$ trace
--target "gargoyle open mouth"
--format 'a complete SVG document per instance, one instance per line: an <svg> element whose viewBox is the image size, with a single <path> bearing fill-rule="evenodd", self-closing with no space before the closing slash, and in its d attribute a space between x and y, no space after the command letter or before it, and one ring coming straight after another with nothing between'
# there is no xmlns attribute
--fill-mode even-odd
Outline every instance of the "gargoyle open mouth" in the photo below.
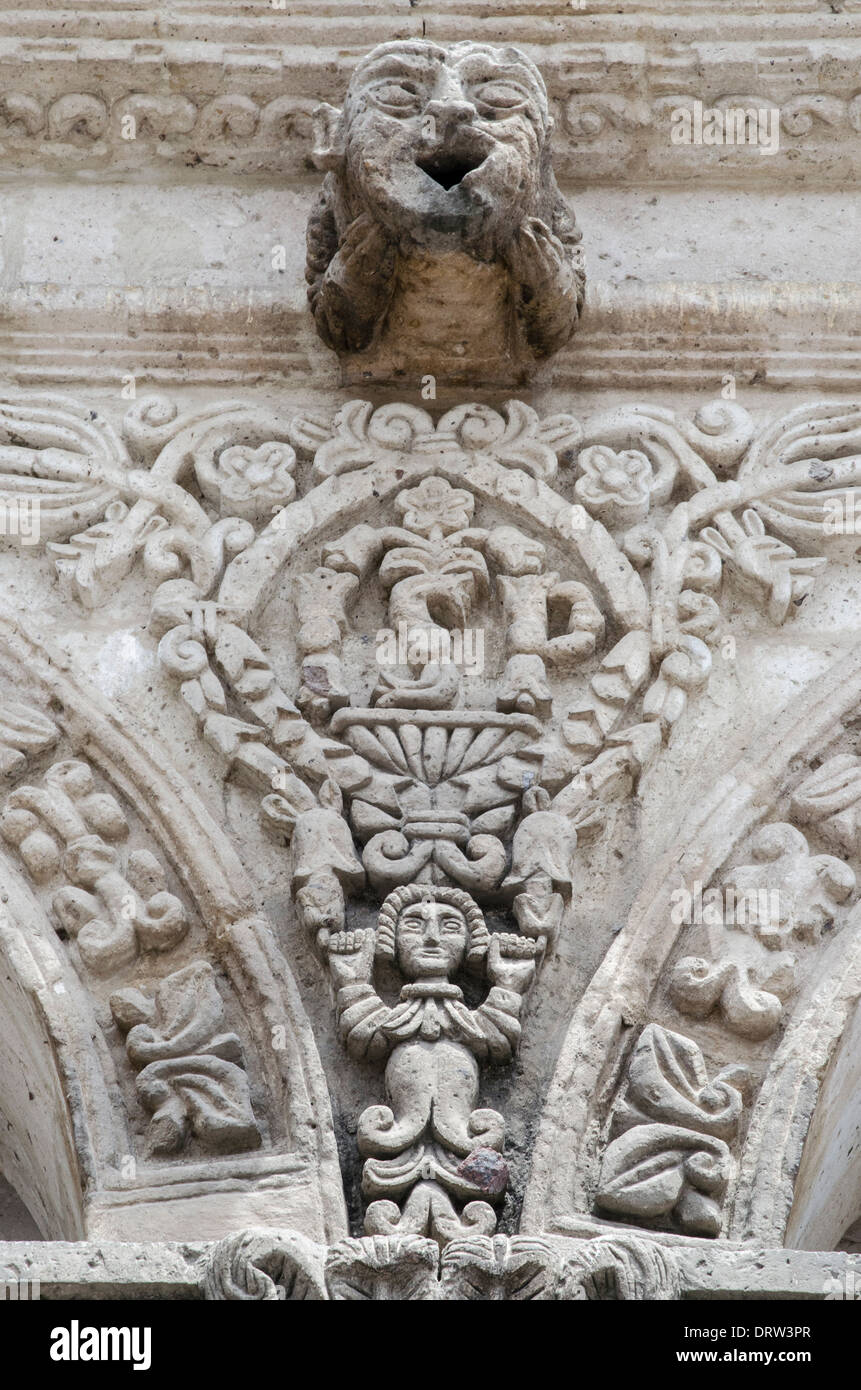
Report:
<svg viewBox="0 0 861 1390"><path fill-rule="evenodd" d="M420 157L415 161L419 168L444 189L448 190L460 184L464 177L483 163L487 152L470 157L442 152L438 152L434 154Z"/></svg>

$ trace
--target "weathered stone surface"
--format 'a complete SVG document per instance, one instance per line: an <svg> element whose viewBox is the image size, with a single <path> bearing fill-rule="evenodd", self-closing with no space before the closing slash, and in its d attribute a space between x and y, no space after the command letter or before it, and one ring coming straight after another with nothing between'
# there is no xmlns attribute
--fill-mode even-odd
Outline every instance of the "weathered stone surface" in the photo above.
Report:
<svg viewBox="0 0 861 1390"><path fill-rule="evenodd" d="M858 1271L861 795L858 527L861 457L853 182L858 172L857 16L782 6L768 17L683 5L674 14L546 3L473 6L306 1L278 6L81 9L75 35L41 12L0 5L0 162L4 175L0 343L0 1194L0 1266L43 1296L221 1301L851 1299Z"/></svg>
<svg viewBox="0 0 861 1390"><path fill-rule="evenodd" d="M477 1301L526 1300L735 1299L766 1292L776 1299L816 1300L839 1297L861 1277L859 1257L837 1252L818 1253L709 1242L658 1243L623 1234L607 1239L475 1237L453 1242L441 1257L435 1242L415 1237L376 1237L345 1241L326 1249L292 1232L272 1228L239 1233L219 1244L0 1242L0 1274L9 1287L18 1284L15 1296L59 1300L73 1298L122 1300L143 1298L229 1301L380 1300L403 1299Z"/></svg>
<svg viewBox="0 0 861 1390"><path fill-rule="evenodd" d="M318 137L313 159L328 174L308 227L309 300L318 331L326 344L344 355L376 348L371 370L389 375L416 370L471 382L485 378L499 384L530 355L540 359L563 347L575 328L583 300L584 273L579 231L557 188L550 157L551 118L543 79L523 52L467 41L446 48L428 41L401 41L381 45L361 60L352 75L342 112L323 104L315 113ZM364 380L370 375L367 355L359 367Z"/></svg>

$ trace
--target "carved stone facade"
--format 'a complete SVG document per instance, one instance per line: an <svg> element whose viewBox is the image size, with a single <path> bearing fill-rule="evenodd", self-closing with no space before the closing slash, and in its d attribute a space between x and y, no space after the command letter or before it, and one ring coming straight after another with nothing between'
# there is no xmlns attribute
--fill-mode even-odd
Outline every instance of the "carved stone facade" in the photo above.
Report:
<svg viewBox="0 0 861 1390"><path fill-rule="evenodd" d="M6 177L0 331L0 1119L0 1282L38 1281L44 1297L246 1300L634 1300L827 1298L861 1278L861 673L856 616L861 599L861 363L854 331L859 289L835 235L858 162L860 17L786 5L757 20L691 3L625 15L607 4L250 4L228 11L202 1L167 12L82 5L75 37L58 34L46 13L0 7L0 167Z"/></svg>

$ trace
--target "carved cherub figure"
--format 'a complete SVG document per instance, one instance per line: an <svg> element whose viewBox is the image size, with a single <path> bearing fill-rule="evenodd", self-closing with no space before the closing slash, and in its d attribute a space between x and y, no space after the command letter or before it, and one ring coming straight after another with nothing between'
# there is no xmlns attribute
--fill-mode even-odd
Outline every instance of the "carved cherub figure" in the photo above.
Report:
<svg viewBox="0 0 861 1390"><path fill-rule="evenodd" d="M384 324L394 299L420 282L457 306L463 319L473 311L463 296L467 282L452 259L453 252L507 272L497 284L486 277L472 284L477 296L497 300L538 358L557 350L573 333L582 303L584 280L579 232L558 191L550 160L551 119L543 79L534 64L519 50L469 42L446 46L412 40L382 44L359 63L349 85L343 111L326 106L318 109L316 163L328 173L320 200L309 224L307 274L312 311L323 340L340 353L365 349ZM433 263L441 263L441 273L434 278Z"/></svg>
<svg viewBox="0 0 861 1390"><path fill-rule="evenodd" d="M533 980L542 944L516 934L489 934L480 910L466 892L452 888L412 885L394 890L382 904L376 933L369 929L332 935L327 946L341 1034L351 1054L359 1058L388 1058L386 1072L387 1106L371 1106L359 1117L358 1144L365 1159L362 1188L368 1197L408 1198L402 1213L393 1201L374 1201L366 1214L366 1230L373 1234L407 1230L447 1239L464 1229L450 1198L499 1198L507 1184L507 1170L501 1155L505 1123L497 1111L477 1109L480 1061L509 1062L519 1044L521 1003ZM394 962L406 980L396 1005L387 1006L372 985L375 956ZM481 1005L471 1010L451 977L463 968L480 969L484 965L492 988ZM495 1229L494 1213L485 1201L472 1201L461 1216L469 1228Z"/></svg>

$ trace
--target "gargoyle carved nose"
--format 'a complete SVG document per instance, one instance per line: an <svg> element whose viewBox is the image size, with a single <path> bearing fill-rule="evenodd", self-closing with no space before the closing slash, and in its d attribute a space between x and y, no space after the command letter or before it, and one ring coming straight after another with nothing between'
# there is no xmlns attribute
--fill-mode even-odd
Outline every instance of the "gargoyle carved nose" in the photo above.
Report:
<svg viewBox="0 0 861 1390"><path fill-rule="evenodd" d="M432 131L425 131L427 143L423 150L416 158L416 163L435 182L447 191L459 185L463 178L482 163L487 153L485 149L451 151L446 147L448 137L461 126L470 123L478 114L472 103L452 95L436 97L428 103L422 119L432 121Z"/></svg>
<svg viewBox="0 0 861 1390"><path fill-rule="evenodd" d="M467 122L473 119L477 113L473 104L463 99L451 98L437 98L430 101L425 108L424 115L432 118L439 126L446 127Z"/></svg>

